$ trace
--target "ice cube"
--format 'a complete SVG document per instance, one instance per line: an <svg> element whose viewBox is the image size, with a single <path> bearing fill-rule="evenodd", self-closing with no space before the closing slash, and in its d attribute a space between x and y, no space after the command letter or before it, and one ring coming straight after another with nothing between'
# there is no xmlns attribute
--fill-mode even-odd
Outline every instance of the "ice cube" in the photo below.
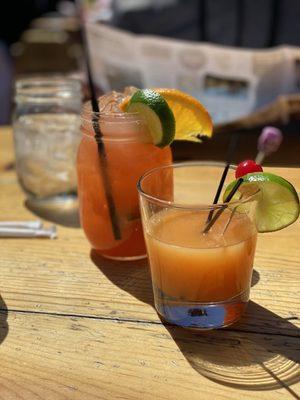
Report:
<svg viewBox="0 0 300 400"><path fill-rule="evenodd" d="M100 112L109 113L120 113L121 110L120 110L119 106L126 96L122 93L116 92L115 90L104 95L99 98L99 104Z"/></svg>
<svg viewBox="0 0 300 400"><path fill-rule="evenodd" d="M100 112L109 113L118 113L122 112L122 111L119 106L123 101L126 97L131 96L139 89L133 86L129 86L125 88L123 93L114 91L105 94L98 99L99 104Z"/></svg>

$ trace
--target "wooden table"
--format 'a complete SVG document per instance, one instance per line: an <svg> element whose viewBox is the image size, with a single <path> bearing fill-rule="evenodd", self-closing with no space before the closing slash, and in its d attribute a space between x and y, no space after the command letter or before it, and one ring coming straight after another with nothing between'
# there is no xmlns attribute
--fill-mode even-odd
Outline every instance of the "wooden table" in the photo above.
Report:
<svg viewBox="0 0 300 400"><path fill-rule="evenodd" d="M81 229L58 226L58 240L36 239L0 239L1 302L0 327L0 399L55 399L169 399L191 400L208 399L292 399L300 396L299 343L299 307L300 231L298 222L286 229L272 234L260 234L258 242L250 303L247 313L240 323L226 329L197 335L172 326L163 326L154 309L150 280L146 262L120 264L91 256L89 245ZM15 177L11 130L1 128L0 133L0 204L1 220L36 218L23 206L24 196ZM300 188L300 169L289 169L276 170ZM215 380L209 379L202 374L206 372L214 373Z"/></svg>

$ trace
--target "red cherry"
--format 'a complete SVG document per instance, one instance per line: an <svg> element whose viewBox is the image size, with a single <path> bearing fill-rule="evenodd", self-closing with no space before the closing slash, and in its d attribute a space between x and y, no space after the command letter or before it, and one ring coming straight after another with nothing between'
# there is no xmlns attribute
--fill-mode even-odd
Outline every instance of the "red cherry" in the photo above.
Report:
<svg viewBox="0 0 300 400"><path fill-rule="evenodd" d="M263 172L263 167L262 169L261 165L256 164L255 161L251 160L245 160L239 164L236 169L235 174L236 179L237 179L249 173L259 172Z"/></svg>

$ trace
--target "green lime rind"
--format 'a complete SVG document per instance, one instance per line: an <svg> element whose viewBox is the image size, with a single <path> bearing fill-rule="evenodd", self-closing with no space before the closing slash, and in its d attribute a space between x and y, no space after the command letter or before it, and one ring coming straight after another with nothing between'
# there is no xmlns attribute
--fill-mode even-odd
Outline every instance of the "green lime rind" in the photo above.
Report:
<svg viewBox="0 0 300 400"><path fill-rule="evenodd" d="M257 173L253 173L243 176L244 181L239 190L231 201L235 201L239 198L241 193L245 193L250 194L255 192L255 190L260 189L260 194L256 210L255 220L258 232L270 232L282 229L290 225L298 219L300 210L298 194L292 184L283 178L274 174L265 172L261 172ZM233 181L228 185L222 198L225 199L237 181Z"/></svg>
<svg viewBox="0 0 300 400"><path fill-rule="evenodd" d="M170 144L174 140L175 134L175 119L173 113L165 99L158 93L149 89L145 89L136 91L130 100L126 108L126 111L141 114L145 121L151 135L153 144L159 147L164 147Z"/></svg>

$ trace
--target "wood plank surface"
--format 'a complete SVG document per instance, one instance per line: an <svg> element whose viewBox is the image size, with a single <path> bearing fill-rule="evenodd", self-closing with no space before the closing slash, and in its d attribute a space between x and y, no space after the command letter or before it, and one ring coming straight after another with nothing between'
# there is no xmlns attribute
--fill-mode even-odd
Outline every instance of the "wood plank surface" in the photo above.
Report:
<svg viewBox="0 0 300 400"><path fill-rule="evenodd" d="M215 399L293 399L297 394L297 387L292 383L298 380L299 366L294 362L296 345L295 338L273 335L262 335L238 333L223 331L198 336L174 327L165 328L161 325L145 323L135 323L85 318L27 314L9 312L8 318L2 314L0 321L8 326L8 336L0 346L1 371L0 380L0 400L21 399L56 399L145 399L180 399L184 400ZM201 375L210 372L224 384L217 383ZM278 355L277 348L282 342L286 343L284 351ZM239 385L237 389L228 383Z"/></svg>
<svg viewBox="0 0 300 400"><path fill-rule="evenodd" d="M9 309L56 312L80 315L101 315L106 317L157 321L158 318L153 308L152 292L147 261L124 263L113 262L93 255L81 229L74 229L58 226L58 240L8 239L0 240L2 277L0 281L0 292L4 295ZM262 308L268 309L270 313L254 313L250 310L241 323L240 329L250 329L256 332L265 329L284 333L287 328L282 321L292 318L295 326L300 326L298 317L300 306L299 290L300 284L299 268L300 252L299 242L300 236L300 220L284 230L269 234L260 234L255 259L254 285L251 295L253 301L260 304ZM17 182L15 172L9 169L5 171L5 165L11 165L13 158L9 159L7 155L12 155L11 146L11 137L8 133L4 145L6 160L0 178L7 177L1 185L0 210L5 219L31 219L36 217L23 206L25 197ZM280 169L275 170L289 179L300 189L300 173L298 169ZM277 314L279 318L275 325L272 314Z"/></svg>
<svg viewBox="0 0 300 400"><path fill-rule="evenodd" d="M1 363L0 386L0 399L231 399L287 399L300 397L299 344L300 230L298 221L287 229L270 234L259 235L250 305L241 322L224 330L198 335L161 323L154 309L150 277L147 262L117 263L96 256L92 253L81 229L58 226L58 239L0 239L0 293L2 300L0 307L0 357ZM10 129L0 129L0 220L37 218L24 205L24 196L18 184L15 172ZM289 180L300 190L300 169L271 169ZM213 372L215 381L202 376L208 371Z"/></svg>
<svg viewBox="0 0 300 400"><path fill-rule="evenodd" d="M90 257L90 249L80 230L61 228L59 232L59 239L54 241L46 240L1 240L1 268L0 291L3 295L9 309L54 312L69 314L97 316L98 315L115 318L149 321L157 321L158 318L154 310L150 277L146 261L121 264L93 257L98 266L93 263ZM259 246L255 260L255 270L251 295L253 301L260 304L261 308L269 311L258 313L250 309L237 328L258 331L285 333L290 327L285 324L285 320L292 319L294 325L299 327L299 266L300 252L298 245L298 237L281 232L281 236L276 240L270 236L267 246ZM300 334L292 328L293 335ZM286 247L291 241L293 246ZM278 316L275 322L274 314Z"/></svg>

